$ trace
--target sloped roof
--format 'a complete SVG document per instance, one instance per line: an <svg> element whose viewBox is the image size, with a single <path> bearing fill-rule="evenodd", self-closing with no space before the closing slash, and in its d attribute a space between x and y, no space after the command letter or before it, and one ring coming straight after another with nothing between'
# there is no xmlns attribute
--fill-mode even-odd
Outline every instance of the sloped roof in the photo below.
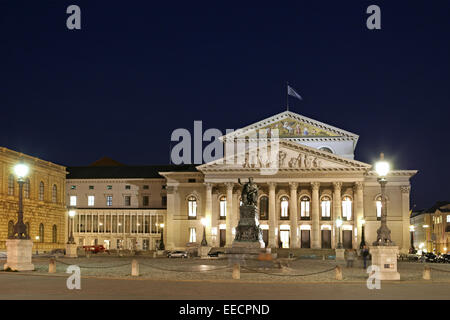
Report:
<svg viewBox="0 0 450 320"><path fill-rule="evenodd" d="M437 201L433 206L423 211L426 213L435 213L438 209L443 212L450 212L450 208L442 208L450 205L450 201Z"/></svg>

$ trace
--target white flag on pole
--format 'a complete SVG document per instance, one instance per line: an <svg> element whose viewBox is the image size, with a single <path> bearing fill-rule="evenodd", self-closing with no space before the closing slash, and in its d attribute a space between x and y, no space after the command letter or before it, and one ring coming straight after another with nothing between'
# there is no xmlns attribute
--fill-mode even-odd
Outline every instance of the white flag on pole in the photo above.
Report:
<svg viewBox="0 0 450 320"><path fill-rule="evenodd" d="M302 100L302 97L292 88L288 85L288 95L298 98L300 100Z"/></svg>

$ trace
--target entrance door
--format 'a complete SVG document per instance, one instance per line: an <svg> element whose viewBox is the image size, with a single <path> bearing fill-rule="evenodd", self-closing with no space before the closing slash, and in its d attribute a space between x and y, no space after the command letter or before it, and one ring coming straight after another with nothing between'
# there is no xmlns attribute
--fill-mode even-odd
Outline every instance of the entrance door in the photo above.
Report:
<svg viewBox="0 0 450 320"><path fill-rule="evenodd" d="M322 248L331 248L331 230L321 230L322 246Z"/></svg>
<svg viewBox="0 0 450 320"><path fill-rule="evenodd" d="M351 249L352 247L352 230L344 230L342 231L343 241L343 245L345 249Z"/></svg>
<svg viewBox="0 0 450 320"><path fill-rule="evenodd" d="M310 230L301 230L301 248L310 248Z"/></svg>
<svg viewBox="0 0 450 320"><path fill-rule="evenodd" d="M280 235L281 247L284 248L289 248L289 230L280 230Z"/></svg>
<svg viewBox="0 0 450 320"><path fill-rule="evenodd" d="M224 247L226 243L226 229L220 229L220 247Z"/></svg>
<svg viewBox="0 0 450 320"><path fill-rule="evenodd" d="M269 234L267 229L263 229L265 230L262 230L262 234L263 240L265 244L265 248L269 247L268 246L268 234Z"/></svg>

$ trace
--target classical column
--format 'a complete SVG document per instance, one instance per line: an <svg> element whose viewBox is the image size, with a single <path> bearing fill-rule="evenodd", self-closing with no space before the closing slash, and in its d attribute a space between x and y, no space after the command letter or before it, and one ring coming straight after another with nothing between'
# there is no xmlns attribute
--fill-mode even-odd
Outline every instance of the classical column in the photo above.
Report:
<svg viewBox="0 0 450 320"><path fill-rule="evenodd" d="M274 182L270 182L268 183L269 187L269 241L268 246L271 248L277 248L277 238L276 234L277 226L276 205L276 194L275 196L276 183Z"/></svg>
<svg viewBox="0 0 450 320"><path fill-rule="evenodd" d="M357 237L356 242L354 246L354 248L359 248L360 242L361 244L362 228L362 222L361 222L364 217L364 213L363 192L363 187L364 183L362 181L358 181L357 183L356 181L353 188L354 192L354 212L355 216L353 217L354 221L354 229L357 230Z"/></svg>
<svg viewBox="0 0 450 320"><path fill-rule="evenodd" d="M399 244L399 248L402 252L407 253L409 252L410 236L409 230L410 222L410 185L400 186L401 191L402 207L402 242L401 247Z"/></svg>
<svg viewBox="0 0 450 320"><path fill-rule="evenodd" d="M211 234L212 222L212 187L213 187L212 183L204 183L206 191L205 202L205 207L204 216L206 219L206 236L207 242L209 245L213 245L212 240Z"/></svg>
<svg viewBox="0 0 450 320"><path fill-rule="evenodd" d="M338 242L338 234L340 231L336 226L336 219L339 217L343 218L342 215L342 209L341 211L342 206L341 193L342 182L333 182L333 188L334 186L333 195L333 203L332 224L333 224L335 231L335 235L334 239L336 245ZM341 235L341 240L342 238L342 233ZM342 230L342 226L340 229Z"/></svg>
<svg viewBox="0 0 450 320"><path fill-rule="evenodd" d="M225 184L227 190L226 203L226 247L230 247L231 246L233 241L232 228L232 211L233 205L232 207L233 200L232 202L233 196L233 189L234 183L230 182L226 183Z"/></svg>
<svg viewBox="0 0 450 320"><path fill-rule="evenodd" d="M291 236L290 234L291 239L290 244L291 248L298 248L299 246L299 237L297 227L298 216L297 207L297 191L298 183L294 182L290 182L289 184L290 190L290 199L289 208L290 220Z"/></svg>
<svg viewBox="0 0 450 320"><path fill-rule="evenodd" d="M175 246L175 238L174 238L176 231L175 232L174 218L176 207L177 187L173 186L167 186L167 211L165 225L163 230L164 234L164 240L166 249L169 250L173 249ZM131 220L130 224L131 226ZM125 225L125 220L124 223ZM130 218L131 219L131 215Z"/></svg>
<svg viewBox="0 0 450 320"><path fill-rule="evenodd" d="M321 248L320 235L320 225L319 202L319 193L320 183L318 182L312 182L311 185L312 192L311 207L312 229L311 242L311 246L314 250L315 249Z"/></svg>

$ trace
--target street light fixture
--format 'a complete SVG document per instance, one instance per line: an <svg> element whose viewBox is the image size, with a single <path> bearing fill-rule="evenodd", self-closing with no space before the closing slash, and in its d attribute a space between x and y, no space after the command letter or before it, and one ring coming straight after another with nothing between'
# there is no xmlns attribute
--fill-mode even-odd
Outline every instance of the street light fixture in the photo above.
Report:
<svg viewBox="0 0 450 320"><path fill-rule="evenodd" d="M387 176L390 170L390 164L384 160L384 153L380 153L380 159L375 165L375 170L379 176L377 180L380 184L381 188L381 199L382 203L381 212L381 225L377 232L377 240L372 244L375 246L389 246L394 245L391 239L391 232L387 225L387 209L386 202L385 189L387 182L386 176Z"/></svg>
<svg viewBox="0 0 450 320"><path fill-rule="evenodd" d="M163 239L164 227L164 223L163 223L159 224L159 225L161 229L161 237L159 246L159 250L165 250L165 247Z"/></svg>
<svg viewBox="0 0 450 320"><path fill-rule="evenodd" d="M339 216L336 221L336 225L338 229L338 240L337 249L342 249L343 247L342 243L341 242L341 227L343 223L343 222L340 216Z"/></svg>
<svg viewBox="0 0 450 320"><path fill-rule="evenodd" d="M18 222L14 225L13 234L9 237L12 239L29 239L29 235L26 226L23 221L23 184L25 183L25 179L24 179L27 175L29 171L29 167L22 160L14 166L14 171L18 179L19 189L19 199Z"/></svg>
<svg viewBox="0 0 450 320"><path fill-rule="evenodd" d="M366 245L365 240L365 219L361 219L362 231L361 237L360 248L361 249Z"/></svg>
<svg viewBox="0 0 450 320"><path fill-rule="evenodd" d="M414 245L414 234L415 228L412 224L409 228L410 232L410 245L411 245L410 249L410 253L412 253L412 254L416 252Z"/></svg>
<svg viewBox="0 0 450 320"><path fill-rule="evenodd" d="M201 218L201 222L203 226L203 238L201 242L201 246L207 246L206 233L206 226L207 222L206 218Z"/></svg>
<svg viewBox="0 0 450 320"><path fill-rule="evenodd" d="M73 220L76 214L76 212L73 208L71 209L70 209L68 213L70 218L70 223L69 221L70 227L70 231L68 240L67 244L75 244L74 238L73 235Z"/></svg>

